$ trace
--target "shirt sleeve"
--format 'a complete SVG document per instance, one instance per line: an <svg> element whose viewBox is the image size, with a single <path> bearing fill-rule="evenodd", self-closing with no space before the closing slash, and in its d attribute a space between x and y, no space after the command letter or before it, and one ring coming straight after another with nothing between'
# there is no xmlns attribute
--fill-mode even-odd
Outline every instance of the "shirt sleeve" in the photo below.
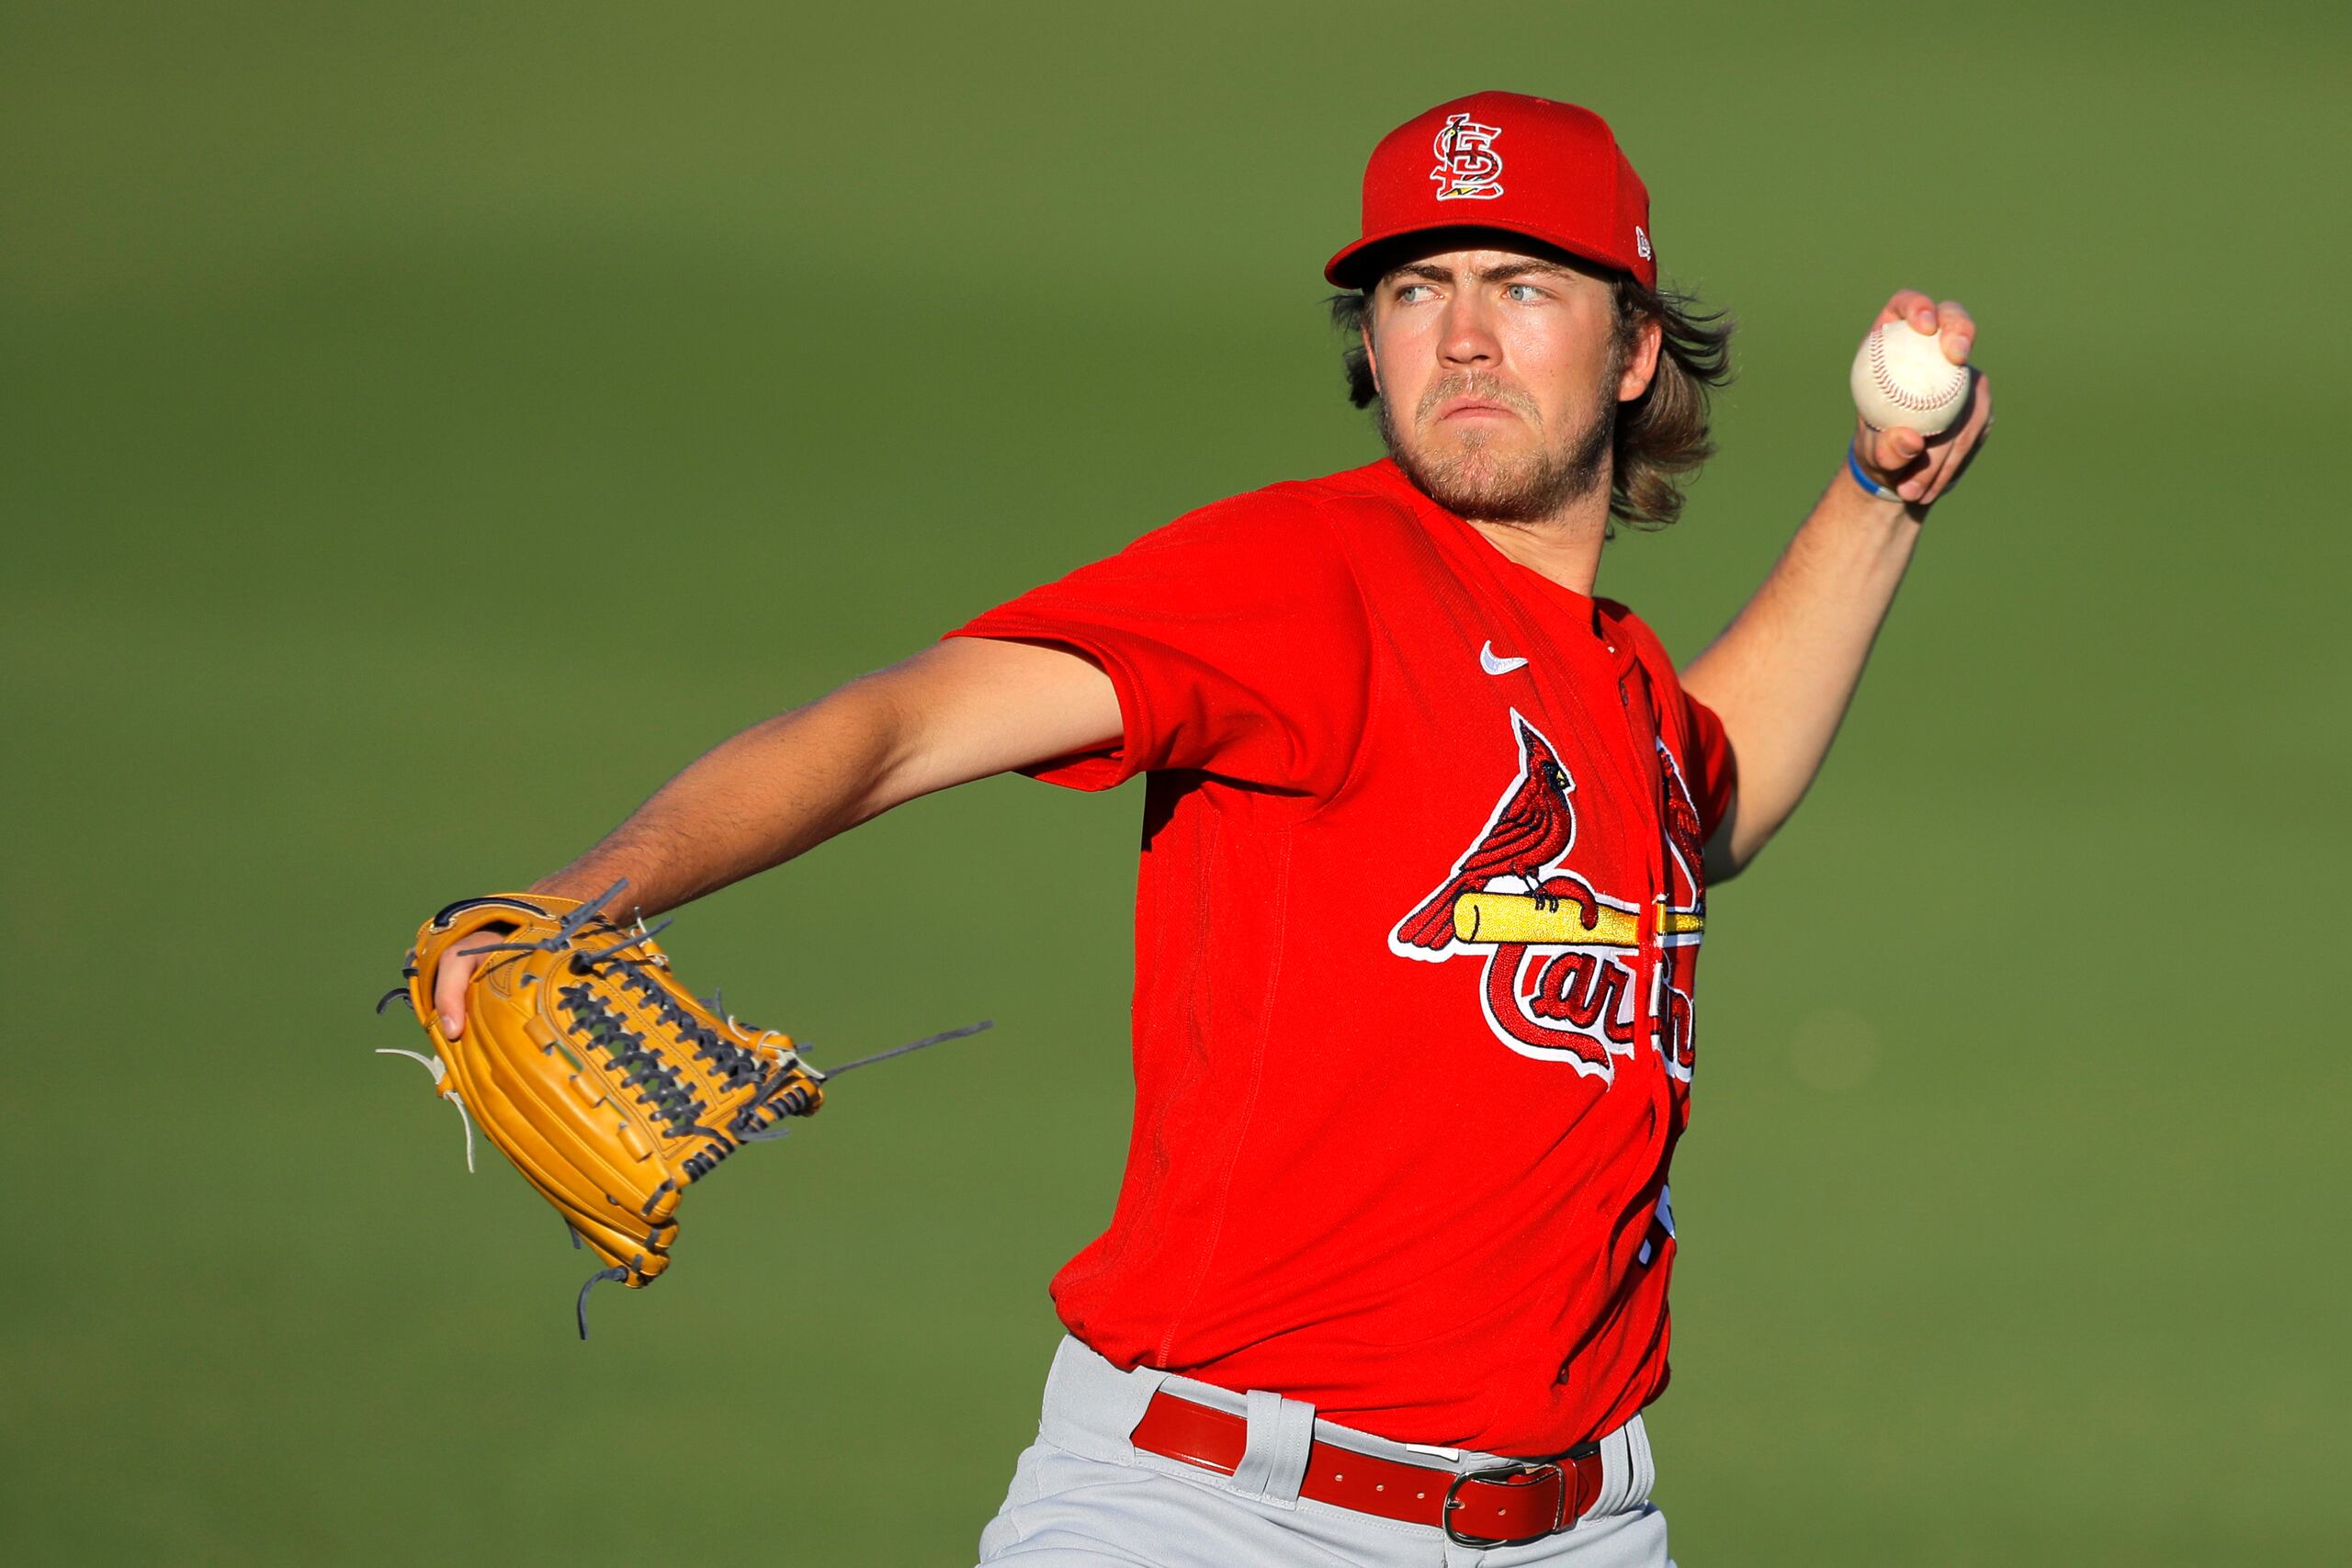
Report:
<svg viewBox="0 0 2352 1568"><path fill-rule="evenodd" d="M1733 807L1737 783L1736 761L1723 723L1714 711L1679 687L1676 686L1685 708L1690 750L1689 784L1701 818L1703 840L1711 838Z"/></svg>
<svg viewBox="0 0 2352 1568"><path fill-rule="evenodd" d="M945 635L1039 642L1077 652L1105 671L1116 690L1124 731L1114 746L1023 770L1033 776L1069 787L1100 791L1149 770L1191 769L1278 792L1328 798L1343 784L1363 728L1369 698L1372 638L1364 604L1329 520L1310 501L1277 489L1216 503L1147 536L1120 552L1015 598Z"/></svg>

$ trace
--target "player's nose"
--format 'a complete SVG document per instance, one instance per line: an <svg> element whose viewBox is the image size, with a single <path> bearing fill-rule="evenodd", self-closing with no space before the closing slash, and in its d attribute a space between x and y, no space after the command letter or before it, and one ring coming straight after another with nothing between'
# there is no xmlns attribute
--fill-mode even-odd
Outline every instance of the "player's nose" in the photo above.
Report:
<svg viewBox="0 0 2352 1568"><path fill-rule="evenodd" d="M1490 365L1499 357L1499 344L1491 321L1480 300L1458 298L1448 304L1439 343L1442 358L1449 365Z"/></svg>

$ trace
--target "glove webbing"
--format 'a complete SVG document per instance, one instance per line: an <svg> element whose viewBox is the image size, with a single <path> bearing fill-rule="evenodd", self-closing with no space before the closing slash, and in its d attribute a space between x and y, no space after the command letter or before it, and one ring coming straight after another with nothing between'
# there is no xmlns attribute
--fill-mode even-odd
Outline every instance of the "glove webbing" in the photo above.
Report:
<svg viewBox="0 0 2352 1568"><path fill-rule="evenodd" d="M679 1080L677 1067L664 1059L657 1044L650 1048L644 1036L628 1030L623 1018L609 1008L585 983L561 987L558 993L560 1004L569 1012L589 1043L604 1051L653 1115L668 1122L673 1138L697 1133L717 1138L722 1135L700 1123L699 1118L707 1107Z"/></svg>

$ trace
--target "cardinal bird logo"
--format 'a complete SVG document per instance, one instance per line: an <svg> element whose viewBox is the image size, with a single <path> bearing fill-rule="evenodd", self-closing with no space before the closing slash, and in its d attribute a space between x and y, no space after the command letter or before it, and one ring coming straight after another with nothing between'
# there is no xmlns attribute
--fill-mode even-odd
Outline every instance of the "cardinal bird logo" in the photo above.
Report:
<svg viewBox="0 0 2352 1568"><path fill-rule="evenodd" d="M1639 911L1634 904L1603 896L1564 864L1576 841L1575 783L1556 748L1515 709L1510 716L1520 756L1520 769L1471 846L1442 884L1391 930L1388 945L1397 956L1436 964L1464 955L1483 959L1482 1007L1496 1038L1521 1055L1568 1062L1581 1074L1612 1080L1617 1058L1633 1056Z"/></svg>
<svg viewBox="0 0 2352 1568"><path fill-rule="evenodd" d="M1540 908L1557 908L1564 899L1574 902L1588 931L1597 924L1598 903L1589 887L1575 877L1544 874L1573 846L1576 831L1572 779L1551 743L1514 710L1511 716L1521 754L1521 771L1476 841L1457 864L1447 883L1397 925L1391 945L1404 956L1442 958L1451 952L1457 935L1457 902L1465 895L1483 893L1497 878L1514 878Z"/></svg>

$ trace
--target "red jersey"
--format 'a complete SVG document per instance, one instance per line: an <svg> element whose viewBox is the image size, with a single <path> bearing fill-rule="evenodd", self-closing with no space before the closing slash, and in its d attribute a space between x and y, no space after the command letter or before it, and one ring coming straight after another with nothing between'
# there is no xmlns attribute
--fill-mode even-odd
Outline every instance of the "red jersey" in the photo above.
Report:
<svg viewBox="0 0 2352 1568"><path fill-rule="evenodd" d="M1063 645L1096 661L1116 686L1124 733L1115 747L1031 770L1054 784L1097 790L1148 773L1136 941L1135 1116L1124 1181L1111 1225L1057 1274L1052 1293L1069 1331L1110 1360L1310 1401L1328 1418L1398 1440L1521 1455L1555 1454L1630 1418L1667 1382L1667 1281L1674 1254L1667 1167L1688 1114L1694 967L1705 914L1699 849L1729 806L1733 764L1719 720L1685 693L1656 637L1623 606L1574 592L1512 561L1389 463L1221 501L951 633Z"/></svg>

